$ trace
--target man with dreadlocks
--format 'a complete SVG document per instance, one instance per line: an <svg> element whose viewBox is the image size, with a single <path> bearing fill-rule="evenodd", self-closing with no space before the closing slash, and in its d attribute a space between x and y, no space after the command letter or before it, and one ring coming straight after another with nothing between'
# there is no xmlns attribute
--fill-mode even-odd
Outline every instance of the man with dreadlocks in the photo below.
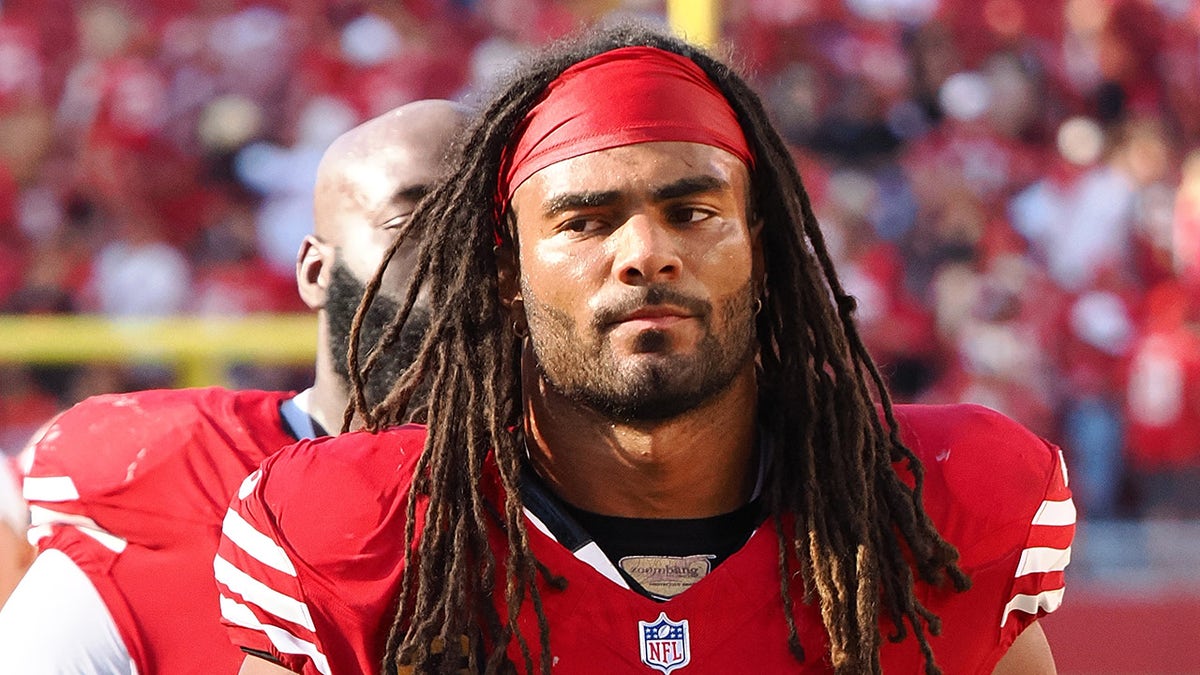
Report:
<svg viewBox="0 0 1200 675"><path fill-rule="evenodd" d="M231 638L249 652L242 673L504 672L577 673L1053 673L1053 661L1036 619L1059 606L1075 516L1059 451L1001 415L976 406L893 406L854 328L853 301L841 288L794 165L754 94L727 66L675 39L633 27L606 30L550 51L520 69L471 126L453 175L431 193L401 236L420 238L415 282L394 321L404 321L421 285L440 308L413 363L383 402L352 410L374 431L297 444L265 462L240 488L217 560ZM399 425L417 388L428 387L428 427ZM391 348L385 339L364 365Z"/></svg>
<svg viewBox="0 0 1200 675"><path fill-rule="evenodd" d="M216 388L149 391L90 398L60 416L38 440L24 491L34 510L34 530L41 553L11 601L0 613L0 672L27 675L207 674L235 669L243 654L229 643L221 628L211 566L227 504L240 482L269 454L299 439L338 432L351 389L346 363L350 328L367 280L389 251L397 230L434 181L465 117L459 106L448 101L421 101L404 106L348 131L329 147L318 169L314 198L314 232L301 243L297 264L297 286L304 301L318 313L318 348L314 385L300 394ZM411 349L394 349L371 382L389 383L406 365ZM368 333L381 330L395 312L386 301L364 320ZM408 280L401 263L384 285L389 295L401 294ZM424 324L415 314L404 330L404 341L416 348Z"/></svg>

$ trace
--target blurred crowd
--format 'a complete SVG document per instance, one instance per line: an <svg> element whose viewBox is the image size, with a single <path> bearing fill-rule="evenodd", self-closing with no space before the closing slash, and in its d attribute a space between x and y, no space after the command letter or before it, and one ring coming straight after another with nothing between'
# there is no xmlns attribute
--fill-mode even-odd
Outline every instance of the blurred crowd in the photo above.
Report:
<svg viewBox="0 0 1200 675"><path fill-rule="evenodd" d="M722 52L733 57L756 86L793 151L846 287L857 297L860 326L898 401L973 401L1007 413L1066 449L1076 496L1085 517L1200 516L1200 7L1188 0L724 0ZM311 228L311 190L317 162L327 143L349 127L409 100L431 97L473 100L525 52L582 24L633 17L666 24L664 3L648 0L1 0L0 5L0 313L98 313L114 317L299 311L292 270L298 240ZM90 393L171 383L171 374L152 368L0 366L0 444L10 448L54 412Z"/></svg>

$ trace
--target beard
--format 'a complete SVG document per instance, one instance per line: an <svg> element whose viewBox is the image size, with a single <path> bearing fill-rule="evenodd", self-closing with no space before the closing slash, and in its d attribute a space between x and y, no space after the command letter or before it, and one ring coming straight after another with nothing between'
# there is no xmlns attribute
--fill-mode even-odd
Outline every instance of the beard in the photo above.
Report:
<svg viewBox="0 0 1200 675"><path fill-rule="evenodd" d="M530 337L542 379L557 392L615 421L632 423L669 420L695 408L727 389L755 354L754 286L750 282L730 296L716 317L710 304L660 285L647 287L597 311L584 335L574 320L563 311L540 303L523 284L523 294ZM702 321L704 334L691 354L670 354L670 337L666 331L643 330L634 338L633 355L617 359L610 343L609 331L617 319L645 305L677 304Z"/></svg>
<svg viewBox="0 0 1200 675"><path fill-rule="evenodd" d="M334 262L324 308L327 315L330 342L329 347L334 371L349 385L348 357L350 346L350 332L354 317L366 288L339 259ZM424 307L414 306L395 343L382 354L365 380L365 395L369 405L377 404L385 398L396 381L415 359L429 325L430 315ZM382 337L387 324L396 316L400 307L399 303L381 293L377 294L364 316L359 337L360 353L360 366L366 362L366 356Z"/></svg>

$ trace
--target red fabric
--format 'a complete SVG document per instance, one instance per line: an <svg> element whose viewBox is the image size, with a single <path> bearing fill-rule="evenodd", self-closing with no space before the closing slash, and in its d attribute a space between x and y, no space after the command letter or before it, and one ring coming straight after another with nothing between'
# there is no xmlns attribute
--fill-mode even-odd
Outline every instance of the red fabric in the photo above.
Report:
<svg viewBox="0 0 1200 675"><path fill-rule="evenodd" d="M1172 330L1156 330L1138 342L1133 351L1126 402L1128 423L1128 448L1134 466L1141 471L1158 471L1177 467L1200 466L1200 337L1181 326Z"/></svg>
<svg viewBox="0 0 1200 675"><path fill-rule="evenodd" d="M99 106L91 133L93 142L99 144L109 143L128 148L145 148L159 132L168 114L169 83L156 65L149 60L135 57L118 57L105 62L95 75L92 85L98 89Z"/></svg>
<svg viewBox="0 0 1200 675"><path fill-rule="evenodd" d="M193 285L190 308L200 314L238 315L262 312L304 312L306 308L296 291L294 277L281 274L260 258L256 257L251 259L215 265L199 269Z"/></svg>
<svg viewBox="0 0 1200 675"><path fill-rule="evenodd" d="M127 541L124 550L115 554L69 525L52 525L52 535L39 541L40 550L60 549L82 569L104 600L140 673L204 674L236 671L244 656L228 642L218 622L218 600L212 579L212 562L227 504L240 481L269 454L295 440L284 429L278 406L291 394L253 391L237 392L214 388L97 396L64 413L47 431L36 447L29 477L70 477L80 496L68 501L30 500L31 505L93 519L100 528Z"/></svg>
<svg viewBox="0 0 1200 675"><path fill-rule="evenodd" d="M1147 293L1144 309L1146 332L1136 343L1132 351L1125 402L1127 420L1128 448L1135 467L1143 471L1154 471L1200 465L1200 334L1188 324L1193 302L1188 289L1180 284L1164 282Z"/></svg>
<svg viewBox="0 0 1200 675"><path fill-rule="evenodd" d="M533 173L552 164L585 154L636 143L663 141L680 141L700 143L726 150L752 168L754 160L734 110L704 72L688 58L651 47L627 47L606 52L573 65L548 85L540 100L517 127L502 157L497 198L504 207L518 186Z"/></svg>
<svg viewBox="0 0 1200 675"><path fill-rule="evenodd" d="M1176 207L1173 231L1174 255L1181 279L1195 286L1200 292L1200 196L1181 190Z"/></svg>
<svg viewBox="0 0 1200 675"><path fill-rule="evenodd" d="M355 433L298 444L273 456L241 488L231 508L262 536L255 557L227 536L222 538L219 559L298 603L280 606L292 621L255 602L259 588L242 583L245 595L227 585L218 585L232 609L225 619L234 643L273 654L289 669L308 674L377 673L403 567L405 504L415 465L425 443L425 429L412 425L377 434ZM925 605L943 619L944 632L931 641L940 666L947 673L988 674L1020 631L1045 612L1004 611L1016 594L1058 593L1064 584L1061 570L1020 569L1026 550L1069 547L1075 526L1038 521L1047 503L1070 500L1058 451L1007 418L978 406L899 406L896 412L904 437L926 466L925 506L941 532L962 554L961 563L975 584L965 594L919 584L917 591ZM638 621L652 622L664 611L672 621L688 620L692 653L688 673L765 672L827 673L825 635L818 608L804 602L802 584L794 583L797 627L809 660L799 667L788 651L778 577L778 547L769 520L742 549L687 591L662 604L616 585L527 521L534 556L568 581L565 590L550 589L539 579L556 670L572 673L652 672L639 661ZM911 637L899 644L885 642L882 654L884 672L919 673L920 653ZM261 626L288 632L308 653L282 652ZM521 633L536 646L537 617L527 602L518 618ZM492 503L500 503L499 483L494 464L487 465L484 488ZM508 546L496 527L491 540L499 558ZM523 660L514 643L509 656L518 664ZM497 589L503 589L503 566L499 566Z"/></svg>
<svg viewBox="0 0 1200 675"><path fill-rule="evenodd" d="M13 387L0 396L0 429L10 428L35 429L59 411L58 403L53 397L26 380L18 383L8 383Z"/></svg>

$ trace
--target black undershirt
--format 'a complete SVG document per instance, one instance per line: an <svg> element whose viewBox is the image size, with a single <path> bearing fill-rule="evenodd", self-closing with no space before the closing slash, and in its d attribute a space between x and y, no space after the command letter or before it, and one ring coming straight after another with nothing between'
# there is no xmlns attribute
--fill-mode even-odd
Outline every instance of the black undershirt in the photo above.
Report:
<svg viewBox="0 0 1200 675"><path fill-rule="evenodd" d="M761 505L757 499L734 511L710 517L689 519L652 519L619 517L593 513L560 501L565 510L593 539L610 560L619 567L619 561L628 556L679 556L710 555L713 569L742 547L761 522Z"/></svg>
<svg viewBox="0 0 1200 675"><path fill-rule="evenodd" d="M707 568L709 573L743 547L765 517L760 499L755 499L735 511L706 518L684 519L660 519L628 518L594 513L569 504L553 493L529 466L525 465L522 471L521 491L526 507L546 525L562 545L574 552L593 541L610 561L632 590L657 601L663 601L669 598L647 589L629 574L620 561L626 558L652 556L664 558L686 558L699 555L708 560Z"/></svg>

